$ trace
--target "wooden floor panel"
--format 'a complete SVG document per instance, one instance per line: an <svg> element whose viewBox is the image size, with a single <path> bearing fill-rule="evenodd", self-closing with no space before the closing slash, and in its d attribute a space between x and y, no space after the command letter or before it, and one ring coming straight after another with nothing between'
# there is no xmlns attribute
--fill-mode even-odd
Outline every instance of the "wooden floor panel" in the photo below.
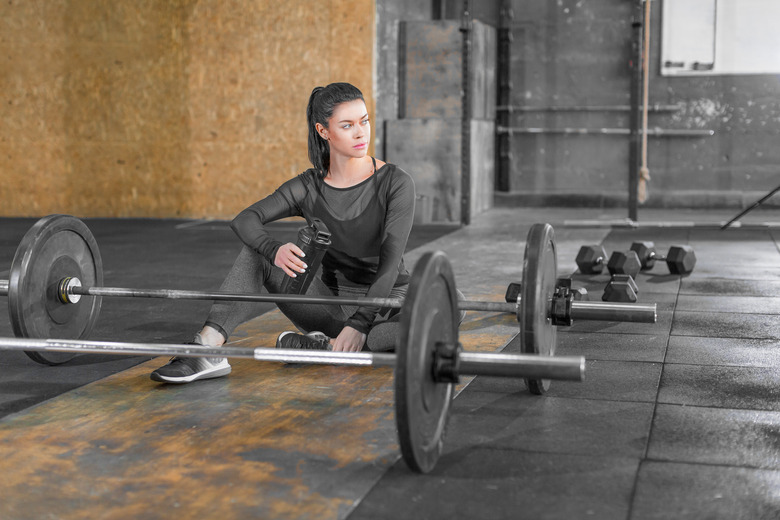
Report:
<svg viewBox="0 0 780 520"><path fill-rule="evenodd" d="M344 518L399 457L394 414L392 369L386 368L362 368L260 363L249 360L232 360L233 372L226 378L183 385L162 385L149 380L149 373L166 361L159 358L68 393L0 422L0 480L4 495L0 505L0 518L47 518L55 511L58 518ZM512 315L471 315L461 339L468 350L499 350L517 328ZM243 325L234 343L249 347L272 346L278 333L292 326L277 310Z"/></svg>

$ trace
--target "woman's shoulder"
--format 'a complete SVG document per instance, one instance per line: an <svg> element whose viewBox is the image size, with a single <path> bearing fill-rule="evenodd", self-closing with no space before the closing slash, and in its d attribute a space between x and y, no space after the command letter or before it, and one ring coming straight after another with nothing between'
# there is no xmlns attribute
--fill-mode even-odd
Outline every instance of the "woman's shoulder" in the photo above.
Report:
<svg viewBox="0 0 780 520"><path fill-rule="evenodd" d="M312 184L317 182L320 178L317 172L314 168L308 168L308 169L299 174L296 178L301 182L308 184Z"/></svg>
<svg viewBox="0 0 780 520"><path fill-rule="evenodd" d="M413 182L412 176L400 167L392 163L388 162L381 165L377 164L377 171L384 181L394 184L399 183L404 184Z"/></svg>
<svg viewBox="0 0 780 520"><path fill-rule="evenodd" d="M312 192L316 190L317 176L314 169L309 169L285 181L276 189L276 193L281 195L290 201L300 205Z"/></svg>
<svg viewBox="0 0 780 520"><path fill-rule="evenodd" d="M391 163L387 163L378 170L379 182L378 186L381 193L383 193L386 201L394 200L401 201L399 200L413 201L415 197L415 184L411 175L397 165Z"/></svg>
<svg viewBox="0 0 780 520"><path fill-rule="evenodd" d="M285 181L280 187L282 189L305 189L316 184L318 177L315 170L313 168L309 168L301 173Z"/></svg>

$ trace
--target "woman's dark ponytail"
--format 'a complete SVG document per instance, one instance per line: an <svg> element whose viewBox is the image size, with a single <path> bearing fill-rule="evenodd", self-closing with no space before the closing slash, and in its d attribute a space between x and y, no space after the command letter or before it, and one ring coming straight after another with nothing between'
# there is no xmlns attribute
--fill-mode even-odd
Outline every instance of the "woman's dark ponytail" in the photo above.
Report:
<svg viewBox="0 0 780 520"><path fill-rule="evenodd" d="M328 142L319 135L315 124L320 123L326 128L336 106L342 103L359 99L364 101L361 91L349 83L333 83L323 87L317 86L312 90L307 107L308 137L308 156L314 168L323 179L327 174L330 164L330 151Z"/></svg>

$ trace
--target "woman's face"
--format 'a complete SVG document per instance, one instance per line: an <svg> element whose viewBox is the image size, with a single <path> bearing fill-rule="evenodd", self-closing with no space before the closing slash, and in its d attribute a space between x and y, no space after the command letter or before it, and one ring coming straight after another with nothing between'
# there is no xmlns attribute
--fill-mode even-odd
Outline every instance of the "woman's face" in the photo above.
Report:
<svg viewBox="0 0 780 520"><path fill-rule="evenodd" d="M359 99L340 104L336 106L331 117L328 122L328 129L318 124L317 129L322 137L329 140L331 155L336 153L353 158L358 158L366 156L371 135L370 121L364 101Z"/></svg>

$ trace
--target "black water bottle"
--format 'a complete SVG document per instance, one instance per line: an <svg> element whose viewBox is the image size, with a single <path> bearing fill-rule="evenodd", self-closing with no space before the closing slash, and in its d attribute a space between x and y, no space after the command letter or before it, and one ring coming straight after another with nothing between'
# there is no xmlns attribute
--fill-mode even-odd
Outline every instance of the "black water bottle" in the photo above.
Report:
<svg viewBox="0 0 780 520"><path fill-rule="evenodd" d="M315 276L324 255L331 243L330 237L331 235L324 223L318 219L313 219L311 225L304 227L299 230L296 245L303 251L305 255L302 259L307 265L307 270L303 273L298 273L295 278L287 276L282 285L281 292L289 294L304 294Z"/></svg>

